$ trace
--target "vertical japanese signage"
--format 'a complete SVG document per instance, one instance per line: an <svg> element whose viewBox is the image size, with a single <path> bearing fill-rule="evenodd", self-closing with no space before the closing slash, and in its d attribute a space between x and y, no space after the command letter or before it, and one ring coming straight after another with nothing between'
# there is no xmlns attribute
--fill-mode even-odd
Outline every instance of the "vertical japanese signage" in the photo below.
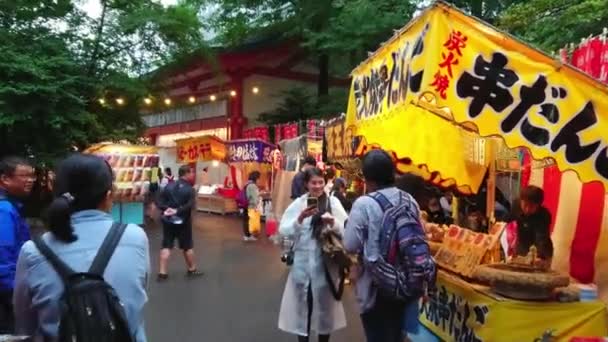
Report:
<svg viewBox="0 0 608 342"><path fill-rule="evenodd" d="M536 159L553 157L561 169L574 168L584 182L598 180L608 185L608 107L608 88L568 67L474 19L442 3L438 2L354 71L347 115L347 126L356 128L356 134L369 144L378 144L402 158L407 157L408 146L401 145L398 136L405 134L428 134L431 139L431 132L410 131L403 121L403 117L422 107L422 102L443 113L458 124L473 122L481 136L501 135L509 147L525 146L529 148Z"/></svg>
<svg viewBox="0 0 608 342"><path fill-rule="evenodd" d="M177 147L177 163L191 163L199 161L224 160L226 156L226 148L224 142L213 136L205 136L201 137L179 140L176 141Z"/></svg>
<svg viewBox="0 0 608 342"><path fill-rule="evenodd" d="M329 123L325 128L325 138L327 155L328 161L333 161L347 159L353 157L353 129L346 129L344 119L337 119Z"/></svg>
<svg viewBox="0 0 608 342"><path fill-rule="evenodd" d="M238 140L236 141L231 141L227 143L229 159L230 162L255 162L272 164L272 157L271 153L274 148L274 146L260 140Z"/></svg>

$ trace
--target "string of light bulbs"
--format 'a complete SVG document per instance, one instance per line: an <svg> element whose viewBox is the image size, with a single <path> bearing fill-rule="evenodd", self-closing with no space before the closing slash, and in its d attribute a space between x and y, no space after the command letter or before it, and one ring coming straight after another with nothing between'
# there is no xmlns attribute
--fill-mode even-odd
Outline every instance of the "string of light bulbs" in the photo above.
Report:
<svg viewBox="0 0 608 342"><path fill-rule="evenodd" d="M126 104L127 101L121 97L117 97L113 100L118 106L122 106ZM188 97L186 102L190 104L194 104L198 102L200 98L191 95ZM151 106L155 100L151 97L145 97L142 102L147 106ZM166 106L170 106L173 104L173 100L169 97L165 97L162 101ZM255 86L250 90L254 95L258 95L260 92L260 87ZM218 94L211 94L208 98L210 102L215 102L218 98ZM104 105L110 103L103 97L98 99L99 104ZM238 94L236 90L230 90L228 94L233 98L237 96Z"/></svg>

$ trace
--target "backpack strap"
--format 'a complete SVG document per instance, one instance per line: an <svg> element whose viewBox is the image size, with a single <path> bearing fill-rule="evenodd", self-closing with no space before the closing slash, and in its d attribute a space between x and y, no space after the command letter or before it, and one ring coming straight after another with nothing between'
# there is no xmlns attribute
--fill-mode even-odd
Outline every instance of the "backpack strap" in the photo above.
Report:
<svg viewBox="0 0 608 342"><path fill-rule="evenodd" d="M46 259L52 266L61 278L65 284L68 280L75 272L56 255L48 246L44 241L41 236L37 236L32 240L39 251Z"/></svg>
<svg viewBox="0 0 608 342"><path fill-rule="evenodd" d="M126 229L127 225L125 224L115 222L110 229L103 242L97 254L94 259L92 264L89 270L89 273L95 274L103 277L104 272L106 267L116 248L122 236Z"/></svg>
<svg viewBox="0 0 608 342"><path fill-rule="evenodd" d="M377 191L371 193L366 196L368 196L375 200L380 206L381 207L383 212L385 212L392 207L393 207L393 205L386 196L381 193Z"/></svg>

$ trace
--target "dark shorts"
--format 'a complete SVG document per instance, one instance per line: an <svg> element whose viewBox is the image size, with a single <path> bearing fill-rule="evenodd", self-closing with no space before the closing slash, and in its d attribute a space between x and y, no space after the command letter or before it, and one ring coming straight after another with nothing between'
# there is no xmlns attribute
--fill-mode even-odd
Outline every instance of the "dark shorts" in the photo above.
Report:
<svg viewBox="0 0 608 342"><path fill-rule="evenodd" d="M162 249L173 249L175 240L177 239L179 248L185 251L189 250L193 248L192 229L192 224L174 225L166 223L163 223L163 232Z"/></svg>

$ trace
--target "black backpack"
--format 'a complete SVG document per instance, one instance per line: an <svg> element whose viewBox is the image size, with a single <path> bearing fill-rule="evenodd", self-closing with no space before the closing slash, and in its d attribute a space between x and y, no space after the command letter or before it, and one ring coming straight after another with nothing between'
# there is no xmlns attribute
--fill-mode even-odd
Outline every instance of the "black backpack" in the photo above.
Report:
<svg viewBox="0 0 608 342"><path fill-rule="evenodd" d="M134 338L130 332L123 306L113 288L103 278L104 271L114 251L126 228L124 224L114 223L103 242L88 272L82 273L75 272L60 259L47 245L40 236L33 241L41 253L49 262L62 279L65 286L65 291L61 297L60 320L58 338L58 342L135 342Z"/></svg>

